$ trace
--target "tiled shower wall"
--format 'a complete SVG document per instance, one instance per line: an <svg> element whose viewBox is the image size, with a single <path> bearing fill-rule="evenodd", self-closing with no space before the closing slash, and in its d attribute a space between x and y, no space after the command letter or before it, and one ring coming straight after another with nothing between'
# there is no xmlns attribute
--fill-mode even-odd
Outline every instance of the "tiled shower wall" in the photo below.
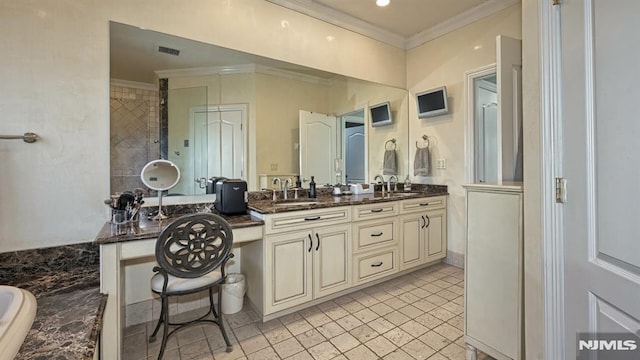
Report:
<svg viewBox="0 0 640 360"><path fill-rule="evenodd" d="M110 144L111 174L110 181L111 193L132 190L137 187L143 187L140 177L140 173L145 164L150 160L159 159L159 141L158 91L111 84L110 89Z"/></svg>

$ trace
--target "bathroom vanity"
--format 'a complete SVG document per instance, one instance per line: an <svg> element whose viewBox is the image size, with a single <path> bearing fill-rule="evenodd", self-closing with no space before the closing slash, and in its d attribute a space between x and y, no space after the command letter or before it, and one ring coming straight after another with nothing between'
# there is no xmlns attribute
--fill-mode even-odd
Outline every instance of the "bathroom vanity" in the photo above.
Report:
<svg viewBox="0 0 640 360"><path fill-rule="evenodd" d="M371 285L430 264L440 262L446 255L446 186L433 186L429 185L422 192L344 196L321 195L316 199L292 199L288 201L254 200L249 202L250 214L226 217L233 230L235 244L241 244L240 266L247 279L247 296L262 319L266 321ZM103 342L117 346L103 347L103 358L117 359L121 357L124 323L124 266L127 261L153 256L156 238L171 219L160 222L144 222L122 234L116 234L110 223L105 225L95 240L101 247L101 291L110 294L104 317Z"/></svg>

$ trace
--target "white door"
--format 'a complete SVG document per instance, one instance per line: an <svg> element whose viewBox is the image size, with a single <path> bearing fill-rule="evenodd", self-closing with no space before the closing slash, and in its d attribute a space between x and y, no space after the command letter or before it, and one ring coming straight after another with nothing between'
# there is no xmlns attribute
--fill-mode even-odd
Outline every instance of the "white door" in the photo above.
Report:
<svg viewBox="0 0 640 360"><path fill-rule="evenodd" d="M498 179L509 181L522 181L522 169L521 165L522 153L521 134L522 128L521 87L522 69L521 40L511 38L500 34L497 38L497 95L499 107L497 137L502 140L498 143L498 155L502 160L502 167L498 169Z"/></svg>
<svg viewBox="0 0 640 360"><path fill-rule="evenodd" d="M300 153L300 172L301 178L306 182L310 181L311 176L315 176L315 181L319 186L325 184L332 184L336 183L336 174L335 169L337 136L337 120L335 116L300 110L299 117Z"/></svg>
<svg viewBox="0 0 640 360"><path fill-rule="evenodd" d="M314 248L312 251L314 255L313 263L314 279L314 299L346 289L351 285L351 224L344 224L321 229L313 232Z"/></svg>
<svg viewBox="0 0 640 360"><path fill-rule="evenodd" d="M638 236L638 222L640 214L640 122L638 118L638 101L640 97L640 45L637 38L640 33L640 0L566 0L561 2L561 90L562 156L559 160L567 183L567 198L562 210L565 263L565 345L566 359L575 359L577 354L576 332L619 332L636 341L637 351L632 358L637 359L640 354L640 242ZM600 359L618 359L609 354L601 354Z"/></svg>
<svg viewBox="0 0 640 360"><path fill-rule="evenodd" d="M345 142L344 148L345 170L345 183L365 183L365 142L365 134L364 125L345 128L344 142Z"/></svg>
<svg viewBox="0 0 640 360"><path fill-rule="evenodd" d="M192 134L194 167L194 179L209 178L215 176L221 176L229 178L244 178L244 142L243 125L245 121L246 109L244 105L230 105L226 106L215 106L204 108L192 108L193 128ZM204 190L198 182L194 182L194 194L203 194Z"/></svg>

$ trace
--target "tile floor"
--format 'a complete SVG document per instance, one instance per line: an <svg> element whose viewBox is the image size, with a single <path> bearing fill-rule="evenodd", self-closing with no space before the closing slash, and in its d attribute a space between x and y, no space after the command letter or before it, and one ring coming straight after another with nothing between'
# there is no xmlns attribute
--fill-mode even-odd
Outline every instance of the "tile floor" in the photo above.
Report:
<svg viewBox="0 0 640 360"><path fill-rule="evenodd" d="M234 346L233 352L226 353L220 330L214 325L200 325L181 330L170 338L164 358L188 360L193 359L290 359L294 360L363 359L428 359L432 360L465 359L463 332L463 270L449 265L439 264L320 304L262 324L255 312L246 304L240 313L225 316L229 336ZM155 321L130 327L125 330L124 355L125 360L156 359L160 346L160 339L150 345L147 340L155 325ZM479 354L479 359L492 359L484 354Z"/></svg>

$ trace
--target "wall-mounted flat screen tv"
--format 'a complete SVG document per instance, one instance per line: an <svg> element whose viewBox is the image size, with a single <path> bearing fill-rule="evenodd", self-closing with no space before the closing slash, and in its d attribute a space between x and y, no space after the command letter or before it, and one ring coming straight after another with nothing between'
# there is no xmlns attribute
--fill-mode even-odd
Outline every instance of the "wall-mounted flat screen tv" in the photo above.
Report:
<svg viewBox="0 0 640 360"><path fill-rule="evenodd" d="M375 105L370 107L370 113L371 123L373 127L381 126L386 125L392 124L392 117L391 110L389 101L381 104Z"/></svg>
<svg viewBox="0 0 640 360"><path fill-rule="evenodd" d="M448 113L449 112L448 107L446 86L441 87L421 92L416 94L416 100L418 115L419 118L425 118L432 117Z"/></svg>

